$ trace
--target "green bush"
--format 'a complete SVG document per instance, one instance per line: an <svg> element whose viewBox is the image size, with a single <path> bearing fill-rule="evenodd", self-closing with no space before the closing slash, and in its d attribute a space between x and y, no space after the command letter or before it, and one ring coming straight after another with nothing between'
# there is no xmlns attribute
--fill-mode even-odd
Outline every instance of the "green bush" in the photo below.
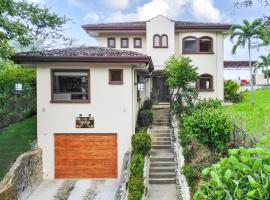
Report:
<svg viewBox="0 0 270 200"><path fill-rule="evenodd" d="M36 111L36 72L32 69L25 69L17 65L11 63L5 62L1 62L0 65L0 128L22 119L30 115ZM19 93L15 92L15 85L16 81L22 83L23 87L23 92Z"/></svg>
<svg viewBox="0 0 270 200"><path fill-rule="evenodd" d="M132 142L132 148L133 154L140 154L144 156L148 154L150 152L151 148L151 138L149 134L147 133L145 129L141 129L139 132L132 135L132 139L131 144Z"/></svg>
<svg viewBox="0 0 270 200"><path fill-rule="evenodd" d="M153 103L153 101L149 99L148 99L144 101L143 108L144 110L148 110L152 109Z"/></svg>
<svg viewBox="0 0 270 200"><path fill-rule="evenodd" d="M235 103L242 102L244 97L242 93L238 93L238 91L240 87L240 85L235 82L230 80L226 80L225 82L224 80L224 94L225 100L231 101Z"/></svg>
<svg viewBox="0 0 270 200"><path fill-rule="evenodd" d="M183 114L182 117L183 134L191 135L188 137L193 137L197 139L200 143L206 145L210 147L211 151L216 151L220 152L224 150L226 146L230 139L230 135L232 130L232 124L225 112L221 109L207 108L209 109L203 109L195 110L191 115ZM184 136L187 137L189 136Z"/></svg>
<svg viewBox="0 0 270 200"><path fill-rule="evenodd" d="M209 99L204 99L200 100L195 104L194 109L194 110L207 109L209 108L218 109L222 107L222 104L220 100L216 99L208 98Z"/></svg>
<svg viewBox="0 0 270 200"><path fill-rule="evenodd" d="M261 148L256 148L246 149L242 147L238 149L230 149L228 157L221 159L217 164L213 164L210 168L205 168L202 172L203 176L205 176L205 181L201 182L197 191L193 198L196 200L209 199L229 199L250 200L261 199L270 200L270 151L265 150Z"/></svg>
<svg viewBox="0 0 270 200"><path fill-rule="evenodd" d="M152 124L153 120L153 114L152 110L140 110L138 114L138 118L137 122L140 128L141 127L148 127Z"/></svg>
<svg viewBox="0 0 270 200"><path fill-rule="evenodd" d="M128 200L141 200L144 192L144 182L143 178L135 176L130 175L132 176L129 177L128 186Z"/></svg>
<svg viewBox="0 0 270 200"><path fill-rule="evenodd" d="M131 163L130 166L130 173L134 176L135 176L143 178L144 161L144 156L140 154L134 154L132 157Z"/></svg>
<svg viewBox="0 0 270 200"><path fill-rule="evenodd" d="M195 165L193 164L186 164L182 167L182 171L185 176L188 183L189 187L193 188L196 183L198 179L198 176L200 176L200 171L197 170Z"/></svg>

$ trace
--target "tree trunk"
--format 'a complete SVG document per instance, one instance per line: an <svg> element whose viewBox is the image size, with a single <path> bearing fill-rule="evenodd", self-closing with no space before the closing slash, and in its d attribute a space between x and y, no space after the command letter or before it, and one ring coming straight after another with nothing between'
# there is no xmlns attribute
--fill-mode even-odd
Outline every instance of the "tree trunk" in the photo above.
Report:
<svg viewBox="0 0 270 200"><path fill-rule="evenodd" d="M251 54L251 42L249 39L248 44L249 60L250 75L250 79L251 93L251 103L253 106L255 102L254 101L254 89L253 78L252 74L253 76L252 69Z"/></svg>

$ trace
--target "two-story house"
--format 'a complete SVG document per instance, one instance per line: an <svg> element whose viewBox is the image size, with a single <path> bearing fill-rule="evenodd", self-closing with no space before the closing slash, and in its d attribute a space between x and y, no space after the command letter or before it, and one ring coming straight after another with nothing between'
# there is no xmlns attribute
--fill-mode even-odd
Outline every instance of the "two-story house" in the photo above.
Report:
<svg viewBox="0 0 270 200"><path fill-rule="evenodd" d="M131 137L135 130L137 115L139 109L143 101L151 96L161 101L168 101L169 90L164 82L165 79L161 73L165 62L171 55L182 56L189 56L198 68L201 77L196 85L202 97L211 97L223 100L223 39L230 26L226 24L204 23L173 21L163 16L158 16L148 21L119 23L91 24L82 26L87 33L98 41L100 47L79 47L49 50L38 52L27 52L18 54L13 58L16 62L28 67L35 67L37 71L37 118L38 122L37 133L38 146L43 150L43 171L45 179L64 178L119 178L125 153L131 146Z"/></svg>

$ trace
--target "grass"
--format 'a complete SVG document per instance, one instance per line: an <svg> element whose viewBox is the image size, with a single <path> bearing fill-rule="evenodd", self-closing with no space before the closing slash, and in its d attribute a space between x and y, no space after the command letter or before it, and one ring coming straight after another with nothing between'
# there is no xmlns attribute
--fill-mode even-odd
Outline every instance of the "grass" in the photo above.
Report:
<svg viewBox="0 0 270 200"><path fill-rule="evenodd" d="M251 134L259 136L267 134L270 134L270 90L255 90L255 104L253 107L251 104L250 92L245 92L244 95L244 101L230 106L225 106L225 109L232 118L233 120L236 124L244 129Z"/></svg>
<svg viewBox="0 0 270 200"><path fill-rule="evenodd" d="M14 162L19 155L24 152L30 149L36 137L37 128L36 117L32 117L21 121L17 122L1 130L0 131L0 180L2 179Z"/></svg>

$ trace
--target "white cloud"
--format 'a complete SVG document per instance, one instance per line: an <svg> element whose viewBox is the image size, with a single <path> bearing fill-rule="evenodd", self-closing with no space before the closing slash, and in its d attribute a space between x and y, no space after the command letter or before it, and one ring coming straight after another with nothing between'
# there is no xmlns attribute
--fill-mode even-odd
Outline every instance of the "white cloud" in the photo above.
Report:
<svg viewBox="0 0 270 200"><path fill-rule="evenodd" d="M100 20L100 16L98 14L91 12L92 13L88 13L84 18L84 20L89 21L92 23L97 22Z"/></svg>
<svg viewBox="0 0 270 200"><path fill-rule="evenodd" d="M129 0L103 0L105 4L111 7L118 9L123 9L127 7L128 7L129 3Z"/></svg>
<svg viewBox="0 0 270 200"><path fill-rule="evenodd" d="M207 20L213 22L217 22L221 20L221 15L220 11L216 8L215 8L212 0L193 0L192 5L192 10L193 16L197 18L198 19Z"/></svg>
<svg viewBox="0 0 270 200"><path fill-rule="evenodd" d="M27 0L27 2L37 4L44 4L45 3L44 0Z"/></svg>

